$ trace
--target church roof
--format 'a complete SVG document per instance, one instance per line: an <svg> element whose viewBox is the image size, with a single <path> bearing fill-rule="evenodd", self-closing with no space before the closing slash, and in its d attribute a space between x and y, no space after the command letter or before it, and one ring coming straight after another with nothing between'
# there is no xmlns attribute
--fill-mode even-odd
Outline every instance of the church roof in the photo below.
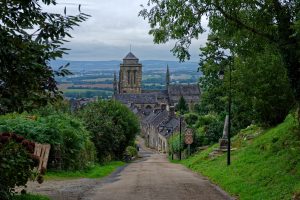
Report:
<svg viewBox="0 0 300 200"><path fill-rule="evenodd" d="M155 93L151 93L133 94L128 93L124 94L118 94L114 95L114 98L119 101L125 104L133 103L134 104L156 104L160 102L165 102L167 97L166 94L159 92Z"/></svg>
<svg viewBox="0 0 300 200"><path fill-rule="evenodd" d="M125 60L138 60L138 58L131 52L130 52L122 59Z"/></svg>
<svg viewBox="0 0 300 200"><path fill-rule="evenodd" d="M169 85L168 87L168 91L169 95L174 96L172 95L178 96L176 95L188 96L192 95L192 96L196 95L199 96L200 94L200 90L198 85L196 84L192 84L184 85L180 84L176 84L174 85Z"/></svg>

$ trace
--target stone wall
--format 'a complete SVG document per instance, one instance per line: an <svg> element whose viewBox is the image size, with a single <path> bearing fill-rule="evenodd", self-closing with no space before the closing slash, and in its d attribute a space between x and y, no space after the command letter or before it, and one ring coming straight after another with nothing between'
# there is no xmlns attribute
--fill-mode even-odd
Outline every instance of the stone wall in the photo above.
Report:
<svg viewBox="0 0 300 200"><path fill-rule="evenodd" d="M132 65L121 64L120 67L120 78L119 76L120 84L120 89L119 89L121 94L124 93L130 93L139 94L141 93L141 89L142 83L141 85L142 79L142 65L140 64L130 64Z"/></svg>

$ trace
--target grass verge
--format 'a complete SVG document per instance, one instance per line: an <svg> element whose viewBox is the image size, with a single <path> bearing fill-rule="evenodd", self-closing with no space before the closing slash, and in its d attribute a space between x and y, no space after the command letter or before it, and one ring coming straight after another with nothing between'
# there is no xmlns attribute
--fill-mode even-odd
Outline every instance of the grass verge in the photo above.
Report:
<svg viewBox="0 0 300 200"><path fill-rule="evenodd" d="M45 175L45 179L48 180L63 180L68 179L87 178L99 178L104 177L110 174L118 168L124 165L125 165L125 163L120 161L113 161L103 165L95 165L95 166L83 171L62 171L58 172L50 171Z"/></svg>
<svg viewBox="0 0 300 200"><path fill-rule="evenodd" d="M24 195L17 195L13 197L13 200L50 200L48 197L40 195L26 194Z"/></svg>
<svg viewBox="0 0 300 200"><path fill-rule="evenodd" d="M218 146L215 145L206 150L194 155L186 160L179 162L196 172L208 177L211 181L217 184L230 194L236 196L242 200L251 200L255 199L272 200L279 200L292 199L292 196L300 196L300 131L298 127L295 118L289 115L285 121L276 127L257 134L253 130L245 131L233 138L233 146L238 149L232 152L232 164L226 167L226 154L213 158L207 156ZM257 136L253 139L247 140L240 135L252 133Z"/></svg>

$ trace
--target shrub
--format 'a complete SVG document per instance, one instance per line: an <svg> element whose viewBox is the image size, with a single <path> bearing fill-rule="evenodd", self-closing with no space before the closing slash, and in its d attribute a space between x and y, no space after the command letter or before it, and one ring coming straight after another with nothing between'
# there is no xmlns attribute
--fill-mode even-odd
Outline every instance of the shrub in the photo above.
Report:
<svg viewBox="0 0 300 200"><path fill-rule="evenodd" d="M7 133L2 133L0 136L0 172L1 176L0 181L0 199L10 199L15 192L14 191L15 186L25 186L29 178L34 179L37 177L43 177L34 172L34 167L38 166L39 162L39 158L33 155L35 146L33 142L26 140L25 138L15 134Z"/></svg>
<svg viewBox="0 0 300 200"><path fill-rule="evenodd" d="M175 133L169 138L168 143L168 144L170 151L169 150L170 154L172 152L179 155L180 148L182 152L186 146L185 142L184 141L184 133L182 133L181 137L181 141L180 139L180 135L179 133Z"/></svg>
<svg viewBox="0 0 300 200"><path fill-rule="evenodd" d="M187 125L191 127L195 125L199 117L196 113L188 113L184 115L184 119L187 124Z"/></svg>
<svg viewBox="0 0 300 200"><path fill-rule="evenodd" d="M92 139L96 147L97 151L97 156L100 162L108 161L111 159L122 159L124 153L127 146L133 144L135 137L139 130L139 125L137 117L125 106L118 102L112 100L106 101L102 100L100 101L91 103L84 107L82 110L78 111L78 116L84 121L87 128L92 134Z"/></svg>
<svg viewBox="0 0 300 200"><path fill-rule="evenodd" d="M90 140L90 135L79 120L68 114L56 112L54 114L46 116L32 116L26 113L20 114L9 114L4 116L0 116L0 131L13 131L27 138L40 143L46 143L51 144L51 149L49 158L49 162L55 164L48 166L60 169L82 169L92 162L94 162L95 157L91 156L81 156L88 154L94 155L95 150Z"/></svg>
<svg viewBox="0 0 300 200"><path fill-rule="evenodd" d="M136 147L130 146L129 145L126 149L126 154L130 156L131 157L136 157L138 154Z"/></svg>

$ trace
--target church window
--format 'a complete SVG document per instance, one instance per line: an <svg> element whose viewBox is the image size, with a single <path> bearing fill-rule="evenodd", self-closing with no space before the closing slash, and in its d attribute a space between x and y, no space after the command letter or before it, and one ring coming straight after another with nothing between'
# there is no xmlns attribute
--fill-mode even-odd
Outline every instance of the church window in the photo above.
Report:
<svg viewBox="0 0 300 200"><path fill-rule="evenodd" d="M136 71L134 71L134 84L136 84Z"/></svg>
<svg viewBox="0 0 300 200"><path fill-rule="evenodd" d="M130 71L128 71L128 77L127 75L128 83L129 85L130 83Z"/></svg>

